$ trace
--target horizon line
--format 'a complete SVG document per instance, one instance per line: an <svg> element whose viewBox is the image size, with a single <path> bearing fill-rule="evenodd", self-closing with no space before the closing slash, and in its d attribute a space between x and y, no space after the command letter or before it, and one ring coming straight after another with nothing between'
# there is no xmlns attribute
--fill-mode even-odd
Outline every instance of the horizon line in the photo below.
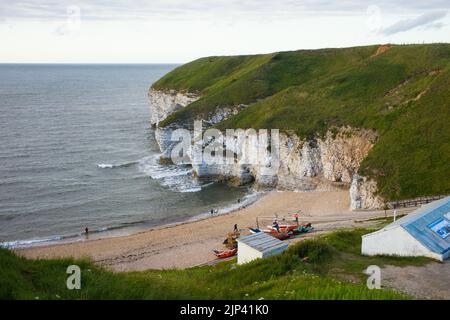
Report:
<svg viewBox="0 0 450 320"><path fill-rule="evenodd" d="M262 52L258 53L246 53L224 54L217 54L202 56L182 62L13 62L4 62L0 61L0 65L182 65L196 60L202 58L232 56L248 56L269 54L285 52L302 51L310 51L332 49L341 49L387 45L396 46L425 45L435 45L440 44L449 45L450 42L440 41L431 41L429 42L424 40L423 41L398 43L398 42L373 43L369 44L362 44L347 46L321 46L313 48L303 48Z"/></svg>
<svg viewBox="0 0 450 320"><path fill-rule="evenodd" d="M140 63L132 62L1 62L0 60L0 65L180 65L185 63L177 62L138 62Z"/></svg>

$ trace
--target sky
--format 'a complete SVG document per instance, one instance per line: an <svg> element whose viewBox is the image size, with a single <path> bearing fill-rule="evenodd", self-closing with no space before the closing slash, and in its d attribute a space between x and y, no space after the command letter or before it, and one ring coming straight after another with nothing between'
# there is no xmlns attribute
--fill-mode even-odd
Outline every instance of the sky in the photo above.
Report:
<svg viewBox="0 0 450 320"><path fill-rule="evenodd" d="M450 0L386 0L372 1L350 0L202 0L130 0L126 1L108 0L16 0L0 0L0 63L184 63L203 56L265 53L278 51L391 43L419 43L450 42Z"/></svg>

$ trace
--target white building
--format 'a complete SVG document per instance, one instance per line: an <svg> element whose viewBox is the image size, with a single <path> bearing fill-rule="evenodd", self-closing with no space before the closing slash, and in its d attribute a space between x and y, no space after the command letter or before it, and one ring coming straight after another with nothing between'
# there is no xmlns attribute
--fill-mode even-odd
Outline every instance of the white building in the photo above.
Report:
<svg viewBox="0 0 450 320"><path fill-rule="evenodd" d="M263 232L259 232L257 233L242 237L237 239L238 245L238 256L237 263L240 264L246 263L259 258L264 258L278 254L284 251L288 248L288 244L277 239Z"/></svg>
<svg viewBox="0 0 450 320"><path fill-rule="evenodd" d="M362 255L368 255L424 256L433 258L442 261L448 258L450 254L450 196L423 206L415 211L378 231L362 236Z"/></svg>

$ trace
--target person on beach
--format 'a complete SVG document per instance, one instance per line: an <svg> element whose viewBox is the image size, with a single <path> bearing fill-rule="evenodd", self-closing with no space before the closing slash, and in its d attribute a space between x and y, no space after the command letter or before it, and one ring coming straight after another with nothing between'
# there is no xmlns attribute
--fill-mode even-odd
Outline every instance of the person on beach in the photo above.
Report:
<svg viewBox="0 0 450 320"><path fill-rule="evenodd" d="M273 228L277 230L277 232L280 232L279 223L278 225L278 221L276 218L273 222Z"/></svg>
<svg viewBox="0 0 450 320"><path fill-rule="evenodd" d="M211 216L213 216L214 212L214 210L212 208L210 211Z"/></svg>
<svg viewBox="0 0 450 320"><path fill-rule="evenodd" d="M239 232L238 227L238 225L236 224L234 224L234 233L237 234Z"/></svg>
<svg viewBox="0 0 450 320"><path fill-rule="evenodd" d="M88 238L89 232L89 230L87 226L85 229L85 234L86 238Z"/></svg>
<svg viewBox="0 0 450 320"><path fill-rule="evenodd" d="M295 214L294 215L294 219L298 227L299 223L299 214L297 213Z"/></svg>

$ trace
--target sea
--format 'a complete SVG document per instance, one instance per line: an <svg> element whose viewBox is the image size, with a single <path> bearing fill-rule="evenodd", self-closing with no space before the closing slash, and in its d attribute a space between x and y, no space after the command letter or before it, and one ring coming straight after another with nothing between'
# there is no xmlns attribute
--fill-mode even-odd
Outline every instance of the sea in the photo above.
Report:
<svg viewBox="0 0 450 320"><path fill-rule="evenodd" d="M0 64L0 245L4 247L21 247L46 244L58 241L83 241L86 236L83 231L88 228L90 237L105 237L129 234L157 226L185 221L207 216L211 210L218 210L218 214L225 213L254 200L257 195L246 187L233 187L220 183L202 183L193 178L191 166L162 165L158 164L159 150L154 137L154 132L149 123L150 113L147 92L152 83L176 67L176 65L148 64L144 65Z"/></svg>

